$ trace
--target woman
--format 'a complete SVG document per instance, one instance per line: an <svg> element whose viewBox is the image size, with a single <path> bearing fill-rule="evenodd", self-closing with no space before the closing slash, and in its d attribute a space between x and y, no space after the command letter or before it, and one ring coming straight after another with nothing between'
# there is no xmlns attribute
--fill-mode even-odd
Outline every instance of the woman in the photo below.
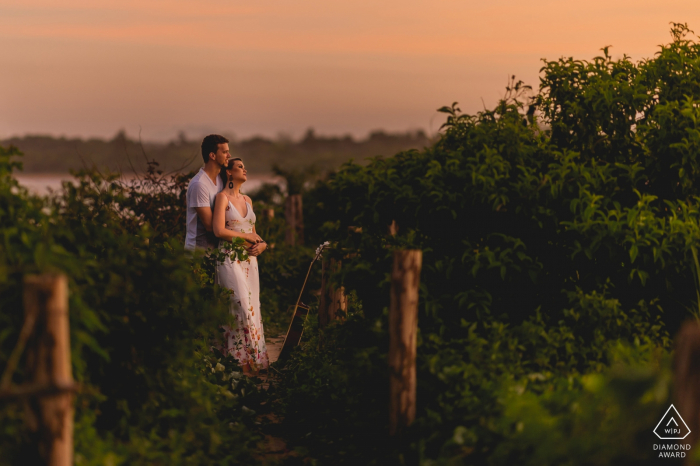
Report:
<svg viewBox="0 0 700 466"><path fill-rule="evenodd" d="M266 347L260 310L258 266L257 257L268 247L255 230L255 216L250 198L240 192L241 185L247 180L247 172L241 159L233 158L221 170L220 175L226 187L216 196L212 224L214 234L221 240L219 248L225 250L234 237L242 237L246 242L249 258L244 261L237 259L232 261L230 257L217 266L217 283L233 291L229 308L236 321L234 327L224 326L224 340L221 349L222 354L230 354L238 360L245 374L268 368L269 362Z"/></svg>

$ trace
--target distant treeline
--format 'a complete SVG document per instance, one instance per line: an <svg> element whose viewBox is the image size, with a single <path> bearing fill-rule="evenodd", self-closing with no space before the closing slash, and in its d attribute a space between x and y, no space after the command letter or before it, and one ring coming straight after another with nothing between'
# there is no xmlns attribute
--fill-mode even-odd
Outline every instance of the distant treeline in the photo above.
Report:
<svg viewBox="0 0 700 466"><path fill-rule="evenodd" d="M142 171L146 166L146 160L156 160L162 169L169 171L188 171L198 168L202 162L200 147L201 140L191 140L181 133L178 139L166 143L140 142L127 137L124 131L119 131L112 140L96 139L71 139L31 135L1 140L0 145L18 147L23 153L24 172L35 173L41 172L60 173L82 168L95 166L101 169L125 172ZM258 136L241 140L232 140L230 144L232 153L243 158L250 170L268 172L274 164L287 168L315 165L320 170L334 169L350 159L363 164L366 158L379 155L391 156L403 150L420 149L431 144L428 136L421 130L398 133L387 133L383 131L374 131L365 139L357 140L350 136L333 137L319 136L310 128L303 138L297 141L287 138L270 139Z"/></svg>

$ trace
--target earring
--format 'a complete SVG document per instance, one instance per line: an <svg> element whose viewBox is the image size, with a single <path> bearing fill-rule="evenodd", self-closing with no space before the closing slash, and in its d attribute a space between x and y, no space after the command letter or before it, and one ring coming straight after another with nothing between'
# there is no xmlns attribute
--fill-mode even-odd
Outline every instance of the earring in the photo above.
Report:
<svg viewBox="0 0 700 466"><path fill-rule="evenodd" d="M233 189L234 187L234 185L232 181L228 183L228 185L229 189Z"/></svg>

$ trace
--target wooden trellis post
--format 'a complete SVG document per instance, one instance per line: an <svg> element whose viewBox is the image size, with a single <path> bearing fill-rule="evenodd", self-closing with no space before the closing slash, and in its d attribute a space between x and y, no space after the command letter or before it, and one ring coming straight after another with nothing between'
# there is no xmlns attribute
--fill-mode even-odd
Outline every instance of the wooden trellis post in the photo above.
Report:
<svg viewBox="0 0 700 466"><path fill-rule="evenodd" d="M319 328L325 328L330 322L330 318L328 312L328 307L330 302L329 277L329 260L324 258L322 261L321 290L318 317L319 321Z"/></svg>
<svg viewBox="0 0 700 466"><path fill-rule="evenodd" d="M392 220L390 224L389 224L387 228L389 236L395 236L398 232L399 227L398 226L397 222L394 220Z"/></svg>
<svg viewBox="0 0 700 466"><path fill-rule="evenodd" d="M21 398L25 407L25 420L37 443L37 450L43 464L54 466L68 466L73 464L73 402L75 387L73 382L70 355L67 278L63 275L32 275L24 278L23 302L24 306L24 322L17 345L11 355L0 383L0 398ZM12 386L12 375L23 352L26 356L26 371L28 380L21 386Z"/></svg>
<svg viewBox="0 0 700 466"><path fill-rule="evenodd" d="M422 250L401 250L394 252L394 259L391 280L391 289L389 315L389 353L388 357L390 376L390 435L399 435L415 420L416 402L416 353L417 337L418 297L420 274L422 263Z"/></svg>
<svg viewBox="0 0 700 466"><path fill-rule="evenodd" d="M287 244L294 245L303 245L304 241L304 233L302 195L300 194L295 194L287 197L285 205L285 215L286 225L285 240Z"/></svg>
<svg viewBox="0 0 700 466"><path fill-rule="evenodd" d="M73 383L70 354L68 308L68 291L67 278L62 275L56 276L43 275L24 277L24 298L25 315L34 312L37 316L35 332L27 347L27 372L32 375L31 383L36 386L55 389L58 393L49 394L29 400L27 414L37 426L40 441L39 450L48 465L64 466L73 465Z"/></svg>
<svg viewBox="0 0 700 466"><path fill-rule="evenodd" d="M329 287L330 297L330 301L328 309L328 313L331 321L345 318L347 311L347 297L345 293L345 288L343 285L336 288L331 285ZM330 263L330 268L332 273L340 272L342 265L342 261L331 258Z"/></svg>
<svg viewBox="0 0 700 466"><path fill-rule="evenodd" d="M698 439L698 429L700 429L700 326L696 320L684 322L676 339L675 345L674 368L674 398L678 411L690 430L690 434L682 442L695 445ZM695 464L690 461L690 454L683 464Z"/></svg>
<svg viewBox="0 0 700 466"><path fill-rule="evenodd" d="M325 260L322 261L322 279L319 312L319 326L322 328L326 327L329 323L342 317L343 314L347 313L347 297L342 286L335 288L330 284L330 274L339 272L343 261L336 261L335 259Z"/></svg>

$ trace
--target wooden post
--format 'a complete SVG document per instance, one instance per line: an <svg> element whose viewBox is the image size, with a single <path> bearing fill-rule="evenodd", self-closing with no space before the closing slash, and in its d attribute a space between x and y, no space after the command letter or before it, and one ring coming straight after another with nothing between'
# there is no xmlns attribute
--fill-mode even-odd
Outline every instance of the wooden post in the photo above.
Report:
<svg viewBox="0 0 700 466"><path fill-rule="evenodd" d="M325 328L330 322L328 310L330 304L331 298L329 279L329 259L322 259L321 291L318 317L319 323L319 328Z"/></svg>
<svg viewBox="0 0 700 466"><path fill-rule="evenodd" d="M304 241L303 209L302 202L302 194L295 194L287 197L285 205L285 219L287 225L285 235L285 241L291 245L302 245Z"/></svg>
<svg viewBox="0 0 700 466"><path fill-rule="evenodd" d="M271 220L274 219L275 213L274 209L266 209L262 212L264 212L264 215L267 220Z"/></svg>
<svg viewBox="0 0 700 466"><path fill-rule="evenodd" d="M390 435L399 435L414 421L416 406L416 355L417 335L418 295L420 274L422 263L422 250L401 250L394 252L394 260L391 281L391 289L389 315L389 353L388 357L390 376Z"/></svg>
<svg viewBox="0 0 700 466"><path fill-rule="evenodd" d="M339 272L342 265L342 261L337 261L331 258L330 261L322 260L322 284L319 311L319 326L323 328L335 320L342 319L347 312L347 297L342 286L334 288L330 281L330 275Z"/></svg>
<svg viewBox="0 0 700 466"><path fill-rule="evenodd" d="M674 360L674 398L678 411L690 430L689 436L684 439L683 443L695 445L698 439L698 429L700 429L700 327L695 320L684 323L676 339L676 344ZM684 464L691 464L689 455Z"/></svg>
<svg viewBox="0 0 700 466"><path fill-rule="evenodd" d="M391 236L395 236L398 232L398 225L396 221L394 220L392 220L390 224L388 226L388 234Z"/></svg>
<svg viewBox="0 0 700 466"><path fill-rule="evenodd" d="M343 285L336 288L329 286L330 297L331 297L328 310L329 318L331 321L343 319L347 313L347 297L344 291L345 289ZM341 270L342 262L331 258L330 263L331 272L336 273Z"/></svg>
<svg viewBox="0 0 700 466"><path fill-rule="evenodd" d="M31 386L44 388L43 393L35 397L25 399L25 410L28 427L35 432L39 443L38 450L44 464L52 466L69 466L73 464L73 383L70 354L68 307L68 288L66 276L60 275L34 275L24 277L23 301L25 312L25 319L36 317L35 330L27 342L26 353L27 372Z"/></svg>

